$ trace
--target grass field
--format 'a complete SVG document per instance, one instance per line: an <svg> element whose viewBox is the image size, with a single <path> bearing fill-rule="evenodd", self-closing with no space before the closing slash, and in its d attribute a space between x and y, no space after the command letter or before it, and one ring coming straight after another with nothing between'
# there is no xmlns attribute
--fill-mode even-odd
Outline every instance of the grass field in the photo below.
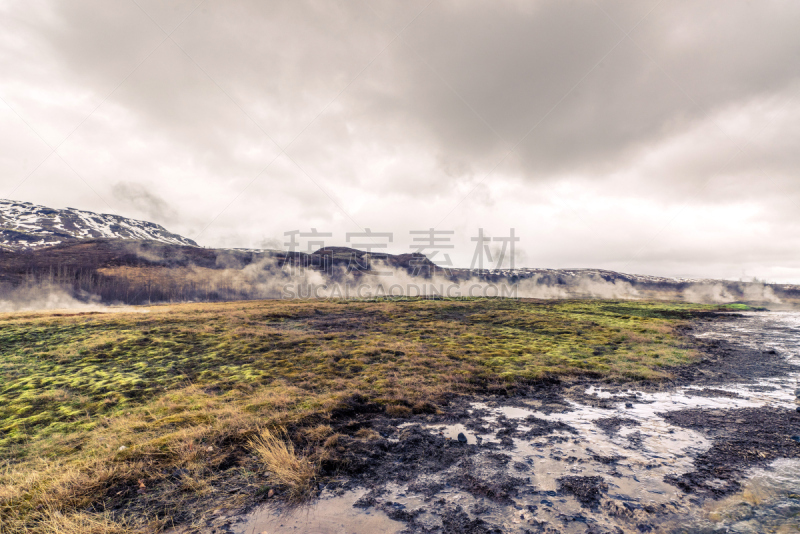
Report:
<svg viewBox="0 0 800 534"><path fill-rule="evenodd" d="M441 301L262 301L151 307L148 312L69 314L49 313L5 314L0 321L0 532L127 532L142 529L157 531L176 523L190 523L215 508L237 506L263 498L271 488L286 496L301 497L322 464L336 465L336 437L330 424L331 416L357 400L399 417L433 411L449 395L520 389L546 377L592 377L603 380L661 380L669 377L669 367L689 362L695 356L677 330L696 311L720 307L624 301L524 301L485 299ZM291 473L279 478L275 465L295 465L269 455L295 460L303 480L294 484Z"/></svg>

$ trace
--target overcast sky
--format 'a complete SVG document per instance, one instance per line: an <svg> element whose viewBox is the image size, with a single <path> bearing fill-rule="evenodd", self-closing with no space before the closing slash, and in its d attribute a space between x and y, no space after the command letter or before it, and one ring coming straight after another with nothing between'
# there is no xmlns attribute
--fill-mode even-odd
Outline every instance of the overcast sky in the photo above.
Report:
<svg viewBox="0 0 800 534"><path fill-rule="evenodd" d="M53 207L72 207L153 221L209 247L281 248L290 230L330 232L326 245L347 245L347 232L393 232L389 252L410 252L411 232L433 228L453 231L449 253L454 265L470 266L478 227L494 238L518 234L516 267L593 267L647 274L800 282L800 3L793 1L515 1L471 2L440 0L364 1L96 0L0 2L0 195Z"/></svg>

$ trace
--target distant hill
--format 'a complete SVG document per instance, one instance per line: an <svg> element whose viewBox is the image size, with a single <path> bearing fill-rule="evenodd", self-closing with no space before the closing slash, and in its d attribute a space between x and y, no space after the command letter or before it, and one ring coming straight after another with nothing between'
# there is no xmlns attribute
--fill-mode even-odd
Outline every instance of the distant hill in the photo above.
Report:
<svg viewBox="0 0 800 534"><path fill-rule="evenodd" d="M81 240L103 238L130 240L150 240L175 245L198 246L194 241L168 231L161 226L150 222L132 219L116 215L102 214L70 208L62 209L55 209L24 202L8 200L0 200L0 248L8 250L28 250Z"/></svg>
<svg viewBox="0 0 800 534"><path fill-rule="evenodd" d="M282 284L305 281L311 275L315 283L357 281L366 276L377 275L388 269L409 275L430 276L436 267L423 254L379 255L342 247L321 250L311 253L264 250L230 249L215 249L173 244L151 240L105 239L70 240L53 246L32 248L0 249L0 300L16 288L33 287L62 288L81 298L91 296L107 303L141 304L151 302L216 301L282 297Z"/></svg>
<svg viewBox="0 0 800 534"><path fill-rule="evenodd" d="M356 287L362 284L406 287L410 283L422 288L415 294L449 296L448 287L461 287L459 296L496 296L500 291L480 289L490 287L518 288L513 295L522 298L589 298L675 300L694 302L743 302L771 307L800 305L800 290L798 286L714 280L684 280L623 274L610 271L583 269L526 269L476 272L463 269L440 269L422 254L378 255L341 247L331 247L311 253L260 250L216 249L171 244L149 240L88 239L71 241L48 247L0 251L0 300L13 299L18 290L58 288L79 299L109 303L142 304L162 302L213 301L282 298L287 284L325 286ZM304 298L310 296L307 289L296 290L296 295Z"/></svg>
<svg viewBox="0 0 800 534"><path fill-rule="evenodd" d="M716 303L742 302L773 307L800 305L800 286L717 280L679 279L627 274L597 269L540 269L534 268L491 270L444 269L436 266L421 253L395 254L370 253L346 247L326 247L311 253L270 250L200 248L196 243L148 222L72 209L57 210L20 202L0 201L0 301L19 299L22 292L29 296L33 290L57 288L79 299L111 303L138 304L161 302L214 301L272 298L284 298L288 284L296 297L346 296L331 288L395 287L410 296L513 296L521 298L587 298L677 300ZM320 293L309 294L308 284L321 288Z"/></svg>

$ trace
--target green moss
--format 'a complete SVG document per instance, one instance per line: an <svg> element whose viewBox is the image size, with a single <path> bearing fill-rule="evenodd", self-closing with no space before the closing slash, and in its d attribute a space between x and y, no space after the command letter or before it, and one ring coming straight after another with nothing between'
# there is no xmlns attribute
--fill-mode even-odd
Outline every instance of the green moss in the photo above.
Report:
<svg viewBox="0 0 800 534"><path fill-rule="evenodd" d="M666 367L686 362L692 356L672 328L703 306L676 303L615 301L563 301L529 302L495 299L445 300L433 301L405 299L345 302L285 302L279 301L179 306L167 311L65 317L8 315L0 323L0 420L4 421L0 439L0 455L7 455L13 445L59 433L83 431L100 417L109 417L151 402L156 396L191 384L231 391L281 383L308 391L308 401L321 394L351 391L371 392L377 397L425 397L431 389L455 388L454 383L484 384L493 381L520 383L551 375L588 375L617 379L655 379L667 377ZM727 305L725 309L743 309L738 305Z"/></svg>

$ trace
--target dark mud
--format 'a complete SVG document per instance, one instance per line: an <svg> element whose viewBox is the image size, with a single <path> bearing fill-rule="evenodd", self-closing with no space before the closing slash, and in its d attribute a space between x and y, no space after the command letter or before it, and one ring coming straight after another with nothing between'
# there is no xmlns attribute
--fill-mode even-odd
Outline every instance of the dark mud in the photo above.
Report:
<svg viewBox="0 0 800 534"><path fill-rule="evenodd" d="M590 508L597 508L600 504L600 499L602 494L608 492L608 486L603 477L597 476L566 476L557 479L559 490L575 496L582 506Z"/></svg>
<svg viewBox="0 0 800 534"><path fill-rule="evenodd" d="M708 318L694 322L684 333L692 339L692 346L702 354L702 359L692 364L670 369L675 378L675 383L683 385L688 384L707 387L735 382L750 381L761 378L781 377L797 370L797 366L789 362L785 356L773 348L754 347L743 343L742 339L729 340L721 339L704 339L704 335L718 330L721 323L734 326L743 318L737 314L722 314L712 319Z"/></svg>
<svg viewBox="0 0 800 534"><path fill-rule="evenodd" d="M701 341L697 348L703 352L703 358L695 364L672 369L671 371L675 376L675 383L681 385L690 384L700 386L712 386L757 379L783 376L795 370L796 366L789 363L776 351L761 351L736 345L730 342L721 340Z"/></svg>
<svg viewBox="0 0 800 534"><path fill-rule="evenodd" d="M615 416L596 420L595 425L602 429L607 434L612 435L617 433L622 426L639 426L640 423L634 419Z"/></svg>
<svg viewBox="0 0 800 534"><path fill-rule="evenodd" d="M352 437L339 438L340 457L328 467L326 475L336 477L347 476L346 482L329 484L327 489L339 494L362 486L370 490L354 504L362 508L374 507L384 512L389 518L406 523L410 532L502 532L478 517L470 519L461 506L434 497L443 491L460 491L486 503L482 506L487 509L494 503L510 504L531 480L525 478L523 473L514 473L509 467L511 457L498 452L485 453L487 448L463 443L431 432L418 424L398 429L406 420L377 418L369 422L369 428L387 437L365 441ZM389 484L396 485L408 484L408 491L422 496L423 505L411 512L386 497ZM433 529L418 521L418 516L434 510L441 521L441 530ZM442 417L425 416L421 422L432 423L440 419L453 420L452 413ZM473 515L481 516L481 505L473 508ZM503 446L493 445L491 449L499 451Z"/></svg>
<svg viewBox="0 0 800 534"><path fill-rule="evenodd" d="M662 414L663 418L675 425L702 432L714 440L713 446L707 451L699 455L694 462L697 470L670 478L666 480L689 493L704 493L717 498L738 491L741 487L740 481L744 472L749 468L766 465L777 458L800 458L800 444L791 437L800 434L800 412L763 407L732 410L713 410L691 409Z"/></svg>
<svg viewBox="0 0 800 534"><path fill-rule="evenodd" d="M372 485L380 485L388 481L407 482L414 480L423 475L440 471L462 461L474 453L474 446L463 444L455 440L448 440L440 436L434 435L418 426L412 426L398 431L397 426L401 421L390 419L376 419L367 427L384 436L391 437L391 441L383 437L377 439L365 440L349 436L340 437L337 446L338 457L326 466L323 475L336 476L345 474L352 478L350 486L359 483L368 487Z"/></svg>

